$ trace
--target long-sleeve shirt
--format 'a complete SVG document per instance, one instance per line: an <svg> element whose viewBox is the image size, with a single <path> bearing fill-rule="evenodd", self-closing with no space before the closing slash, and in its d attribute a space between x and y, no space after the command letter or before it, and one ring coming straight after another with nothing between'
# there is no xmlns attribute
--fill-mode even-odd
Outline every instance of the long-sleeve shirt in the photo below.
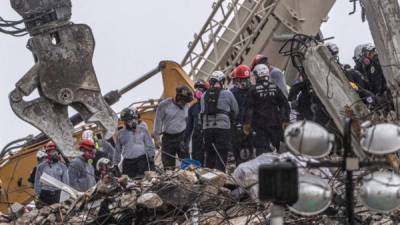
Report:
<svg viewBox="0 0 400 225"><path fill-rule="evenodd" d="M68 185L69 185L68 169L67 168L63 163L59 162L50 162L46 160L42 162L37 166L35 178L34 187L35 192L37 195L41 193L39 192L42 190L54 191L59 189L49 185L43 184L39 181L44 172L45 173L58 180Z"/></svg>
<svg viewBox="0 0 400 225"><path fill-rule="evenodd" d="M118 131L116 142L116 150L114 155L114 159L113 163L118 164L121 159L121 155L125 159L134 159L147 154L148 157L153 157L155 148L151 138L148 131L142 126L138 126L135 130L129 130L124 128Z"/></svg>
<svg viewBox="0 0 400 225"><path fill-rule="evenodd" d="M77 190L82 192L86 192L88 190L96 184L95 177L94 167L90 164L84 160L83 156L79 156L72 160L69 166L68 171L69 176L70 186Z"/></svg>
<svg viewBox="0 0 400 225"><path fill-rule="evenodd" d="M249 88L241 88L233 87L231 90L238 104L239 108L239 113L235 120L232 122L235 124L244 124L246 115L246 111L248 107L248 100Z"/></svg>
<svg viewBox="0 0 400 225"><path fill-rule="evenodd" d="M184 140L185 144L189 144L191 138L193 133L200 133L201 129L202 129L201 124L200 112L201 110L200 103L199 101L197 102L189 108L188 117L187 127L185 131L185 135Z"/></svg>
<svg viewBox="0 0 400 225"><path fill-rule="evenodd" d="M187 118L189 105L187 104L182 108L177 105L171 97L162 101L157 108L156 113L154 127L154 131L155 135L159 136L163 133L172 134L177 134L183 132L186 128L187 122Z"/></svg>
<svg viewBox="0 0 400 225"><path fill-rule="evenodd" d="M270 72L270 76L276 85L281 91L286 98L288 97L288 91L286 82L285 77L281 70L275 67L272 67L272 69Z"/></svg>
<svg viewBox="0 0 400 225"><path fill-rule="evenodd" d="M203 129L215 128L224 129L231 129L231 122L229 114L231 114L234 118L238 115L239 111L238 104L234 96L230 91L226 90L221 90L218 100L217 105L217 109L226 113L218 113L215 115L204 115L205 109L205 102L204 98L206 94L203 95L200 102L201 106L201 112L203 115Z"/></svg>

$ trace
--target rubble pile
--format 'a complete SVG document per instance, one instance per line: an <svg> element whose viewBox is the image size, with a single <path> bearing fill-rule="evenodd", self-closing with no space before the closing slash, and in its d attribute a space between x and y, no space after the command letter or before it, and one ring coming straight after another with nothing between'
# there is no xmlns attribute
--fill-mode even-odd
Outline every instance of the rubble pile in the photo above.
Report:
<svg viewBox="0 0 400 225"><path fill-rule="evenodd" d="M209 169L197 168L199 169L158 172L148 171L143 179L132 181L120 186L118 182L103 181L99 182L95 191L91 194L87 194L75 200L70 199L62 203L56 204L27 212L12 221L5 218L0 225L6 225L10 224L27 225L64 224L68 225L93 224L118 224L122 225L141 224L201 225L232 224L264 224L268 218L268 207L248 198L238 200L233 197L232 192L238 187L232 177L224 173Z"/></svg>

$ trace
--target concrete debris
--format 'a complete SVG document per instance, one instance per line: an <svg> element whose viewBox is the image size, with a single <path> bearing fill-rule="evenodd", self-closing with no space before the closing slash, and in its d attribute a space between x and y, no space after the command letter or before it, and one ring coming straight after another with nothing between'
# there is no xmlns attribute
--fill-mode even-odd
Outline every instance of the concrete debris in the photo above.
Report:
<svg viewBox="0 0 400 225"><path fill-rule="evenodd" d="M137 204L139 204L144 206L147 208L152 209L157 208L161 206L162 206L163 202L162 200L157 194L153 193L146 193L142 195L137 199Z"/></svg>
<svg viewBox="0 0 400 225"><path fill-rule="evenodd" d="M5 215L0 215L0 225L40 225L49 224L53 225L112 224L126 225L139 224L176 225L215 225L219 224L240 225L244 224L253 225L269 224L270 210L270 204L258 202L251 197L251 193L246 189L235 184L235 180L228 174L204 168L200 168L190 171L179 170L160 172L147 172L145 177L140 180L131 180L125 185L117 185L113 182L98 183L98 190L90 194L86 194L77 199L70 199L64 202L25 212L18 218L13 219ZM287 211L285 217L285 224L294 225L335 225L344 224L345 213L343 201L339 198L333 200L332 206L318 216L306 217L301 217ZM383 221L387 224L399 224L400 212L384 215L374 213L364 208L357 208L357 215L360 221L365 221L362 225L372 224L377 225ZM343 196L343 185L338 184L332 188L339 196ZM248 178L255 177L248 173Z"/></svg>

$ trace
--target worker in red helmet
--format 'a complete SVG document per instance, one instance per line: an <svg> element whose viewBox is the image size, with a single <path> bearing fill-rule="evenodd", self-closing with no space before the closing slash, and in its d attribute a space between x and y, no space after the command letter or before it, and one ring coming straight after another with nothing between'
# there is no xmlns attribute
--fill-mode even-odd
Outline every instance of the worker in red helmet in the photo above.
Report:
<svg viewBox="0 0 400 225"><path fill-rule="evenodd" d="M71 161L68 172L69 174L70 186L81 192L86 192L96 184L95 177L95 173L94 168L92 164L92 161L95 156L96 149L94 141L90 139L82 139L79 144L79 150L83 153L79 156L78 156Z"/></svg>
<svg viewBox="0 0 400 225"><path fill-rule="evenodd" d="M260 54L258 54L253 57L251 64L251 70L254 71L254 69L257 65L262 64L267 66L269 70L269 76L271 79L282 92L287 99L288 97L288 89L286 83L285 77L282 71L278 68L273 66L269 63L268 59L269 58L264 55Z"/></svg>
<svg viewBox="0 0 400 225"><path fill-rule="evenodd" d="M194 84L195 91L194 92L194 96L197 102L190 107L188 113L188 120L187 127L185 131L184 143L186 151L189 152L189 144L191 140L191 153L192 159L200 161L202 165L204 162L205 154L203 142L203 134L201 125L200 114L201 108L200 104L200 100L204 94L209 88L209 84L208 81L202 80L197 80Z"/></svg>
<svg viewBox="0 0 400 225"><path fill-rule="evenodd" d="M35 176L34 188L35 192L39 199L38 206L39 208L44 205L51 205L59 202L60 198L61 190L58 189L50 185L45 184L41 183L40 179L44 173L45 173L58 180L68 185L69 185L68 169L64 163L60 161L60 157L58 153L57 146L51 141L45 145L46 160L43 161L38 165Z"/></svg>
<svg viewBox="0 0 400 225"><path fill-rule="evenodd" d="M248 66L244 65L240 65L234 69L231 74L231 78L233 83L233 87L230 90L233 94L235 98L238 103L239 109L239 115L232 121L233 148L233 152L235 157L236 165L248 160L252 154L248 149L251 149L251 137L250 133L249 124L245 124L246 111L248 107L248 97L249 89L251 85L250 78L251 70Z"/></svg>

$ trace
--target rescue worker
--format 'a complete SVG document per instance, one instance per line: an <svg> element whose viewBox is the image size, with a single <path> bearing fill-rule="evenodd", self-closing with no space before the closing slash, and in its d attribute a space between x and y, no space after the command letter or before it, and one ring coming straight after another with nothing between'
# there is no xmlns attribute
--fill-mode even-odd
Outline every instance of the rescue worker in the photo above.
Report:
<svg viewBox="0 0 400 225"><path fill-rule="evenodd" d="M367 77L370 85L370 91L379 96L383 96L385 92L387 89L385 77L384 77L382 68L380 64L378 56L376 52L375 47L375 46L371 44L363 47L362 51L363 57L361 60L362 63L365 68Z"/></svg>
<svg viewBox="0 0 400 225"><path fill-rule="evenodd" d="M175 98L168 98L162 101L157 108L156 113L153 136L155 140L156 146L160 146L160 136L162 135L161 147L162 153L161 158L164 168L175 167L176 155L181 159L186 158L189 153L185 151L184 142L184 135L187 125L187 121L189 104L193 99L193 94L191 89L184 85L176 87L176 94Z"/></svg>
<svg viewBox="0 0 400 225"><path fill-rule="evenodd" d="M233 95L230 91L224 90L225 74L221 71L214 71L209 78L210 89L208 89L202 97L200 102L201 106L202 121L204 132L204 142L207 155L206 162L206 167L211 168L215 168L225 172L225 164L227 160L228 152L232 151L231 119L235 118L238 115L239 111L238 103Z"/></svg>
<svg viewBox="0 0 400 225"><path fill-rule="evenodd" d="M290 109L288 101L280 89L276 85L272 79L270 79L270 75L268 67L264 64L260 64L254 67L253 74L256 80L256 84L249 90L249 107L248 114L251 119L252 128L255 133L253 141L257 156L263 153L272 151L269 144L272 144L278 151L280 147L280 141L283 141L283 132L289 121L289 117Z"/></svg>
<svg viewBox="0 0 400 225"><path fill-rule="evenodd" d="M96 184L94 166L91 164L93 159L95 156L95 143L90 139L82 139L79 144L79 149L83 154L73 159L70 164L68 170L69 178L70 182L70 186L77 190L82 192L86 192Z"/></svg>
<svg viewBox="0 0 400 225"><path fill-rule="evenodd" d="M42 204L51 205L59 202L61 193L61 190L49 185L43 184L41 183L40 179L44 173L45 173L58 180L68 185L69 183L68 170L64 163L60 162L60 156L58 153L55 143L51 141L46 144L45 148L46 154L46 160L43 161L38 165L35 177L34 187L35 193L38 197L40 201L39 208Z"/></svg>
<svg viewBox="0 0 400 225"><path fill-rule="evenodd" d="M188 113L188 119L187 128L186 128L184 141L186 150L188 152L190 140L191 141L192 151L192 159L198 160L203 166L205 154L203 142L203 135L201 123L201 115L200 113L201 109L200 104L200 100L203 95L209 87L209 82L202 80L197 80L194 85L195 90L194 92L194 96L197 102L190 107Z"/></svg>
<svg viewBox="0 0 400 225"><path fill-rule="evenodd" d="M249 89L251 85L250 78L251 71L249 67L245 65L240 65L234 69L231 74L231 78L233 83L233 87L230 90L234 96L238 104L239 108L239 113L235 120L232 120L233 152L235 157L236 165L238 165L248 159L249 159L252 154L252 152L248 150L253 148L251 146L251 141L250 128L249 124L245 124L245 120L246 112L248 106L247 102L248 98Z"/></svg>
<svg viewBox="0 0 400 225"><path fill-rule="evenodd" d="M121 113L121 119L124 123L124 128L118 131L116 139L116 149L114 157L114 164L116 165L120 163L122 156L122 173L127 175L131 178L143 176L145 171L148 171L154 168L154 145L147 129L143 126L139 126L139 116L136 111L129 108L125 108Z"/></svg>
<svg viewBox="0 0 400 225"><path fill-rule="evenodd" d="M288 95L288 90L284 74L282 72L279 68L273 66L268 62L268 58L264 55L260 54L257 54L257 55L253 57L251 64L251 70L253 71L255 67L256 66L260 64L266 65L268 68L269 72L269 76L271 79L281 91L287 99Z"/></svg>
<svg viewBox="0 0 400 225"><path fill-rule="evenodd" d="M45 160L46 160L47 156L46 152L44 150L40 149L41 150L38 150L36 154L37 164L33 169L31 173L29 179L28 177L28 181L32 186L33 188L35 181L35 177L37 168L39 164Z"/></svg>

